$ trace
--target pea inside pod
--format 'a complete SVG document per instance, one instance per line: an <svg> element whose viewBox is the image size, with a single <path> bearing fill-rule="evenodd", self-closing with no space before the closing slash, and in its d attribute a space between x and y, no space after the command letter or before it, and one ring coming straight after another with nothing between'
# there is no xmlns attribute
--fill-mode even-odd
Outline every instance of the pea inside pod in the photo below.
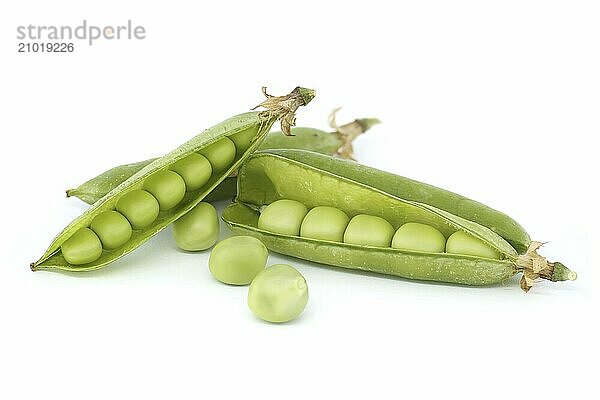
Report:
<svg viewBox="0 0 600 400"><path fill-rule="evenodd" d="M174 163L170 168L174 172L181 176L185 184L186 191L194 191L203 187L209 180L212 174L212 167L208 159L202 155L197 153L191 153L190 155Z"/></svg>
<svg viewBox="0 0 600 400"><path fill-rule="evenodd" d="M224 137L203 149L201 153L210 163L215 172L223 171L229 167L235 158L236 154L236 148L234 143L231 139Z"/></svg>
<svg viewBox="0 0 600 400"><path fill-rule="evenodd" d="M474 256L492 258L500 258L500 254L490 246L473 236L463 231L457 231L448 238L446 245L446 252L456 254L470 255Z"/></svg>
<svg viewBox="0 0 600 400"><path fill-rule="evenodd" d="M382 273L412 279L437 281L471 285L491 285L500 283L521 271L526 281L521 288L529 290L532 277L556 281L576 278L562 263L550 263L536 253L539 245L533 245L521 255L505 240L495 232L477 222L477 214L467 219L427 203L404 199L388 174L349 162L299 150L268 150L256 153L248 159L238 174L238 190L236 201L224 210L222 218L237 234L251 235L261 240L270 250L323 264ZM281 226L274 232L271 227L259 223L265 210L272 204L289 199L310 209L319 206L331 207L370 223L371 228L361 229L361 224L348 223L344 236L344 242L334 242L299 236ZM461 235L484 245L480 250L458 249L451 243ZM386 191L383 185L371 185L380 175L392 190ZM451 238L455 234L453 240L441 250L446 237ZM424 229L399 229L406 225L419 227ZM372 238L380 235L382 240L367 242ZM476 247L471 240L470 249Z"/></svg>
<svg viewBox="0 0 600 400"><path fill-rule="evenodd" d="M127 219L120 213L116 211L106 211L99 214L92 220L90 227L98 236L102 243L103 248L111 250L119 247L126 243L132 236L132 230L131 225Z"/></svg>
<svg viewBox="0 0 600 400"><path fill-rule="evenodd" d="M392 239L391 248L434 253L440 253L444 252L446 244L446 240L443 234L433 227L423 224L410 222L401 226L395 233ZM500 254L495 254L495 256L489 258L500 258ZM458 254L466 254L468 253L455 252Z"/></svg>
<svg viewBox="0 0 600 400"><path fill-rule="evenodd" d="M177 205L184 197L186 190L185 182L181 176L175 172L168 170L161 171L158 171L146 178L143 188L155 197L158 201L160 210L163 211L169 210Z"/></svg>
<svg viewBox="0 0 600 400"><path fill-rule="evenodd" d="M281 199L269 204L260 214L258 221L259 228L264 229L271 232L289 235L298 235L303 220L308 211L307 207L300 202L288 199Z"/></svg>
<svg viewBox="0 0 600 400"><path fill-rule="evenodd" d="M370 246L383 247L388 247L394 234L394 227L387 221L380 217L371 215L359 214L351 219L344 233L343 241L346 243Z"/></svg>
<svg viewBox="0 0 600 400"><path fill-rule="evenodd" d="M233 143L237 153L243 152L249 148L253 140L255 139L258 127L253 127L248 129L244 130L233 135L232 134L230 138Z"/></svg>
<svg viewBox="0 0 600 400"><path fill-rule="evenodd" d="M40 259L30 265L32 270L45 269L84 271L100 268L132 251L168 225L192 209L246 159L260 144L274 122L281 119L283 121L282 130L288 135L297 108L308 103L314 96L314 90L297 88L288 95L278 97L270 96L260 105L268 109L264 111L258 111L237 115L207 130L168 154L152 162L127 179L108 193L80 216L70 223L53 241ZM219 152L212 149L204 153L205 149L217 143L229 143L227 157L217 160L224 169L220 172L211 164L213 171L207 182L198 190L186 192L185 179L171 168L180 169L177 163L194 153L204 154L208 160ZM99 241L79 239L97 237L89 228L95 217L105 212L115 210L124 216L133 229L130 239L125 243L112 250L107 249L98 251ZM234 144L228 137L254 128L257 133L249 148L242 152L236 152ZM159 204L159 215L154 215L155 201ZM108 238L117 242L121 240L117 236ZM228 158L231 153L231 146L233 146L233 159ZM283 102L287 107L280 107Z"/></svg>
<svg viewBox="0 0 600 400"><path fill-rule="evenodd" d="M129 192L120 197L116 203L116 210L123 214L130 223L133 229L142 229L148 226L154 222L158 216L160 209L159 203L155 197L145 190L137 189Z"/></svg>
<svg viewBox="0 0 600 400"><path fill-rule="evenodd" d="M300 231L300 236L310 238L338 242L342 242L346 228L349 222L349 217L342 211L333 207L323 206L318 206L311 209L306 215L302 221Z"/></svg>
<svg viewBox="0 0 600 400"><path fill-rule="evenodd" d="M94 261L102 254L102 243L96 234L90 228L81 228L72 235L64 242L62 243L61 250L63 256L70 264L77 265L86 264Z"/></svg>

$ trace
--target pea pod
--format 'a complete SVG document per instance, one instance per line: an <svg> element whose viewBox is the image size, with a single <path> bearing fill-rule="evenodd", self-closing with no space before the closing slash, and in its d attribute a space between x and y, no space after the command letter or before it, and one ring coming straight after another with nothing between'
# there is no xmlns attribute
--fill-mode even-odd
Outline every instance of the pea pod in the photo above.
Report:
<svg viewBox="0 0 600 400"><path fill-rule="evenodd" d="M504 214L495 214L492 209L471 214L464 212L462 216L425 201L414 200L417 190L423 191L420 197L427 198L427 193L433 187L357 164L301 150L268 150L255 153L245 162L238 175L238 191L235 202L224 210L222 217L235 233L255 236L273 251L324 264L398 276L411 279L436 281L470 285L490 285L499 283L520 272L524 274L520 286L527 291L535 279L539 277L553 281L575 279L576 274L560 263L550 263L537 253L540 243L534 241L521 255L505 238L479 222L480 215L495 215L502 219ZM407 223L419 223L434 228L447 238L456 232L461 232L491 250L488 254L498 254L498 259L488 256L407 250L390 247L357 244L317 239L284 233L276 233L259 227L259 217L266 206L281 199L287 199L302 203L309 209L319 206L333 207L342 211L350 218L363 214L383 219L397 229ZM435 202L445 205L456 201L458 195L435 188ZM408 183L409 196L403 196ZM486 223L493 225L496 221L487 219ZM440 198L442 192L447 198Z"/></svg>
<svg viewBox="0 0 600 400"><path fill-rule="evenodd" d="M218 124L198 135L171 152L147 165L118 185L72 222L56 237L39 260L31 264L32 270L47 269L82 271L98 269L132 251L161 230L194 207L241 164L260 144L275 121L281 120L282 132L289 134L295 118L294 114L298 107L308 104L314 96L313 90L298 87L287 96L276 97L267 95L263 87L263 93L268 97L261 105L268 110L249 112L232 117ZM246 142L250 146L245 149L233 149L234 154L228 167L218 173L213 165L211 176L199 189L186 190L185 172L182 176L172 170L179 170L182 165L177 163L195 154L209 154L208 159L215 154L222 154L221 143L240 136L252 138ZM109 249L102 243L104 248L100 255L96 258L97 240L92 222L99 214L116 209L124 215L134 227L130 239L118 247ZM69 250L72 262L67 261L62 252L63 248ZM114 227L104 226L104 232L115 231ZM161 208L155 215L157 204ZM146 219L149 214L152 218Z"/></svg>
<svg viewBox="0 0 600 400"><path fill-rule="evenodd" d="M330 125L336 131L328 132L314 128L302 127L291 128L292 136L286 136L279 132L270 132L259 147L259 149L270 149L281 148L309 150L324 154L336 155L343 158L353 158L353 150L352 143L355 138L369 129L374 125L379 123L378 119L373 118L357 119L345 125L338 126L335 121L335 115L339 109L335 109L329 117ZM109 192L150 163L157 159L154 158L134 163L121 165L110 169L83 183L76 188L67 190L67 197L76 197L89 204L93 204ZM236 187L236 176L229 176L206 197L208 202L234 198Z"/></svg>

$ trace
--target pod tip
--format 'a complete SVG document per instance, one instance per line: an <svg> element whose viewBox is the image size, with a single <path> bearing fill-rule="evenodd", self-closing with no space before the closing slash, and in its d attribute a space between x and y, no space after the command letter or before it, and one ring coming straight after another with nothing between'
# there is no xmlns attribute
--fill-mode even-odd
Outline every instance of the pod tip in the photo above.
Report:
<svg viewBox="0 0 600 400"><path fill-rule="evenodd" d="M305 106L306 105L314 98L316 94L315 90L302 87L297 87L293 90L298 92Z"/></svg>
<svg viewBox="0 0 600 400"><path fill-rule="evenodd" d="M554 268L552 276L552 281L563 281L570 280L572 281L577 279L577 272L573 271L568 268L563 264L559 262L553 263Z"/></svg>
<svg viewBox="0 0 600 400"><path fill-rule="evenodd" d="M36 271L35 263L33 262L29 264L31 271Z"/></svg>
<svg viewBox="0 0 600 400"><path fill-rule="evenodd" d="M356 120L363 128L363 132L369 130L372 126L382 123L380 122L382 121L377 118L365 118Z"/></svg>

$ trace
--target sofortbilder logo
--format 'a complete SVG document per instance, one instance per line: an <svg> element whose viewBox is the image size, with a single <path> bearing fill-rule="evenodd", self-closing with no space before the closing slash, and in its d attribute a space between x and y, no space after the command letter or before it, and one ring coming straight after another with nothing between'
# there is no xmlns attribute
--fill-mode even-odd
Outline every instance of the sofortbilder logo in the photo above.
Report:
<svg viewBox="0 0 600 400"><path fill-rule="evenodd" d="M82 25L72 26L67 25L57 26L43 26L37 25L17 26L17 39L21 41L36 41L40 46L45 47L50 44L56 45L58 41L65 43L68 41L72 42L76 40L86 41L91 46L95 41L102 40L142 40L146 38L146 31L143 26L135 25L129 19L125 25L107 25L103 26L91 25L84 19ZM20 45L25 45L25 43L20 43Z"/></svg>

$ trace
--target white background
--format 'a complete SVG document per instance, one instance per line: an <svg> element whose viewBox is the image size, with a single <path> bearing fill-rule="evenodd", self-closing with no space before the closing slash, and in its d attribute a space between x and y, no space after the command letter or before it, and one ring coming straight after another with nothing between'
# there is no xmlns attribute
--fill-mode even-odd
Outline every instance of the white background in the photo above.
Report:
<svg viewBox="0 0 600 400"><path fill-rule="evenodd" d="M558 1L282 2L122 2L40 1L1 3L0 107L2 207L0 290L0 398L90 399L101 398L445 398L598 398L597 257L597 192L600 74L598 9L593 1ZM112 166L163 154L202 130L261 101L260 86L282 95L298 84L317 89L318 97L298 114L298 125L326 128L326 116L333 107L343 105L340 123L358 117L378 117L384 122L356 141L356 155L363 163L451 189L509 213L529 230L533 238L548 242L542 253L552 260L560 260L580 273L577 281L557 284L542 282L524 295L515 280L495 288L473 288L415 282L324 268L272 254L269 263L286 262L296 266L307 278L311 296L305 313L295 322L283 325L266 324L253 317L245 303L247 288L219 285L207 272L207 253L189 254L177 251L168 228L138 250L99 272L79 274L31 272L27 265L41 255L55 234L87 207L81 201L65 199L63 191ZM17 25L79 25L84 18L95 25L119 25L130 19L146 28L147 38L141 41L98 41L91 47L79 41L73 54L17 54Z"/></svg>

